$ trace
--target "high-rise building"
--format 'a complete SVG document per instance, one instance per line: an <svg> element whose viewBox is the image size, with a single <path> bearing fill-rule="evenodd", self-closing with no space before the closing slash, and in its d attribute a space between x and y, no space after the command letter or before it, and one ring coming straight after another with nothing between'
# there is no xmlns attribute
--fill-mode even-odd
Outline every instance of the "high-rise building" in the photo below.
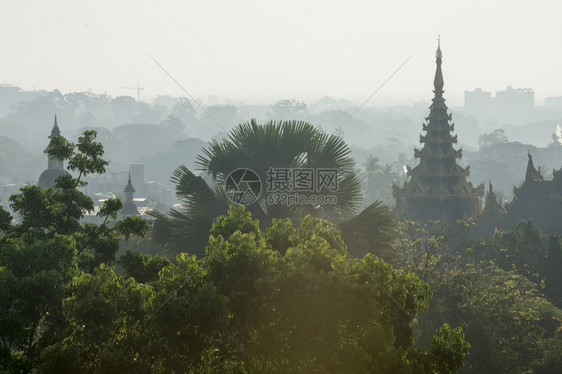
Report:
<svg viewBox="0 0 562 374"><path fill-rule="evenodd" d="M534 91L530 88L517 88L507 87L505 90L497 91L495 97L495 107L499 114L508 113L522 113L532 111L534 107Z"/></svg>
<svg viewBox="0 0 562 374"><path fill-rule="evenodd" d="M478 88L473 91L464 91L464 109L472 113L489 113L492 107L492 103L491 92L487 91L484 91L480 88Z"/></svg>

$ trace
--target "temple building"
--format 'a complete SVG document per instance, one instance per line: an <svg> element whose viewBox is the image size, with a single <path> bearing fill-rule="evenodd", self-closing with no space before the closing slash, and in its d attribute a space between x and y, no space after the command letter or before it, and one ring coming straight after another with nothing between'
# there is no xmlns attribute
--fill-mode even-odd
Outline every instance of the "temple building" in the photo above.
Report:
<svg viewBox="0 0 562 374"><path fill-rule="evenodd" d="M505 231L510 227L524 220L531 220L533 224L548 233L562 233L562 169L553 170L553 180L545 180L540 169L535 168L531 154L528 152L528 159L524 182L513 190L515 197L511 202L505 204L504 208L497 202L491 186L486 199L486 204L483 213L470 233L468 237L490 237L497 231Z"/></svg>
<svg viewBox="0 0 562 374"><path fill-rule="evenodd" d="M415 168L407 167L407 174L411 179L405 182L403 188L393 185L393 194L396 200L395 214L399 220L407 219L425 222L439 220L450 220L465 219L479 215L482 211L481 198L484 194L484 185L482 184L475 188L467 179L469 172L469 167L464 168L459 165L456 160L462 158L462 149L455 150L452 145L457 143L457 136L452 134L454 127L451 114L448 114L443 93L444 82L441 68L442 60L442 53L439 43L436 54L436 70L434 80L434 96L426 122L422 126L427 135L420 135L420 142L424 146L420 149L414 148L414 157L421 160Z"/></svg>
<svg viewBox="0 0 562 374"><path fill-rule="evenodd" d="M70 173L64 169L64 165L63 160L59 160L47 155L48 159L48 165L47 169L42 172L38 180L37 185L43 189L47 189L55 186L55 180L58 176L63 175L70 175ZM57 123L57 118L55 114L54 123L49 139L61 136L61 133ZM47 148L43 153L47 154Z"/></svg>
<svg viewBox="0 0 562 374"><path fill-rule="evenodd" d="M535 168L531 154L529 152L525 178L521 186L514 188L514 198L510 203L506 204L507 217L506 228L523 220L530 220L537 226L547 232L553 232L562 233L562 168L558 170L554 170L552 180L544 180L540 170Z"/></svg>

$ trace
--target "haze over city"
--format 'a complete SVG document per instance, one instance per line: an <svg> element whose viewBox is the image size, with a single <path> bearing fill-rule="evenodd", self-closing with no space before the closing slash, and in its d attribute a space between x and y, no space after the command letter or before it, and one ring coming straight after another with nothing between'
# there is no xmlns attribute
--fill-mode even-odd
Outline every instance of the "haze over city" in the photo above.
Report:
<svg viewBox="0 0 562 374"><path fill-rule="evenodd" d="M562 30L560 1L350 1L318 0L152 1L0 0L1 61L0 66L0 373L124 373L283 373L562 374Z"/></svg>
<svg viewBox="0 0 562 374"><path fill-rule="evenodd" d="M535 89L535 104L542 105L544 97L561 95L562 71L559 67L562 56L559 46L562 29L559 19L562 4L554 0L537 2L523 1L376 1L339 2L335 1L205 1L168 1L164 4L150 0L81 2L56 0L48 2L34 1L1 2L0 25L4 50L0 81L28 89L59 90L64 93L90 90L115 96L123 95L136 96L131 87L142 86L141 99L148 102L159 95L186 96L148 55L152 55L195 97L216 96L249 103L269 104L285 97L311 102L326 95L361 103L409 57L414 56L371 101L369 105L395 105L408 104L429 99L434 60L427 57L435 51L437 35L441 35L446 96L449 105L462 105L464 91L480 87L493 92L509 86Z"/></svg>

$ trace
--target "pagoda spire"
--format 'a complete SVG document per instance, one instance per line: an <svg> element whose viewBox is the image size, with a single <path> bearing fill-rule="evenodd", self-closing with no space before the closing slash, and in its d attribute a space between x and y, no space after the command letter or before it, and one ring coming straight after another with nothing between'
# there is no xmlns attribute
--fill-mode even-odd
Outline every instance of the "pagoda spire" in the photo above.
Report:
<svg viewBox="0 0 562 374"><path fill-rule="evenodd" d="M57 123L57 117L55 113L54 124L51 133L50 137L55 136L60 136L61 133Z"/></svg>
<svg viewBox="0 0 562 374"><path fill-rule="evenodd" d="M59 160L48 155L48 146L44 151L45 154L47 154L48 164L48 169L64 169L63 160ZM56 113L55 115L54 122L51 132L51 134L47 137L52 140L53 137L59 137L61 136L61 132L58 126Z"/></svg>
<svg viewBox="0 0 562 374"><path fill-rule="evenodd" d="M434 80L434 92L436 97L442 97L443 91L444 82L441 68L442 60L442 54L440 46L440 37L438 37L438 47L436 53L436 70Z"/></svg>
<svg viewBox="0 0 562 374"><path fill-rule="evenodd" d="M130 172L129 173L128 178L128 182L126 188L125 187L124 192L129 193L129 192L133 193L136 192L132 184Z"/></svg>
<svg viewBox="0 0 562 374"><path fill-rule="evenodd" d="M134 202L134 192L136 192L132 184L130 172L129 171L128 181L127 185L124 190L125 194L125 200L126 200L120 213L122 216L129 215L140 215Z"/></svg>

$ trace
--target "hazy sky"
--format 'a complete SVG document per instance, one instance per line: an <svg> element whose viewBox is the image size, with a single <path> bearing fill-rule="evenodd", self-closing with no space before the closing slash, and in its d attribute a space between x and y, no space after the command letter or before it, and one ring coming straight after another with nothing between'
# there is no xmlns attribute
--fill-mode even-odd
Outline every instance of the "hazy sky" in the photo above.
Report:
<svg viewBox="0 0 562 374"><path fill-rule="evenodd" d="M15 84L27 89L58 89L64 92L92 90L98 93L136 96L136 91L121 87L144 87L141 97L150 100L160 94L184 96L181 90L145 53L150 53L195 97L207 98L209 94L248 102L265 103L291 97L311 103L324 95L362 102L411 55L416 54L373 100L370 104L406 104L431 98L437 36L441 35L446 97L450 105L462 105L464 92L479 87L494 92L510 85L515 88L534 88L536 104L542 105L545 97L562 95L562 0L522 1L518 0L426 1L346 1L308 0L152 1L0 0L0 39L2 43L0 82Z"/></svg>

